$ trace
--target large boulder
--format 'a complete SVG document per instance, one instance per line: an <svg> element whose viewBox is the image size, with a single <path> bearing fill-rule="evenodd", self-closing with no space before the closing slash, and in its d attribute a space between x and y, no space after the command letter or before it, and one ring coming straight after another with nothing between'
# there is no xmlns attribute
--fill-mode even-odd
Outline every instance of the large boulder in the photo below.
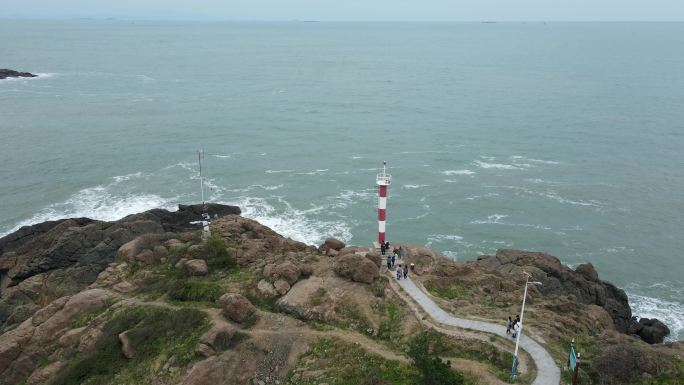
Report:
<svg viewBox="0 0 684 385"><path fill-rule="evenodd" d="M277 278L284 279L290 285L296 283L300 276L300 269L295 265L291 262L287 261L277 266L273 270L273 276L277 276Z"/></svg>
<svg viewBox="0 0 684 385"><path fill-rule="evenodd" d="M628 329L627 333L636 335L646 342L650 344L662 343L665 337L671 333L667 326L657 319L640 318L638 322L633 322Z"/></svg>
<svg viewBox="0 0 684 385"><path fill-rule="evenodd" d="M256 311L256 309L249 300L240 294L234 293L228 293L221 296L218 301L219 305L222 307L223 313L226 317L236 322L244 322L253 316Z"/></svg>
<svg viewBox="0 0 684 385"><path fill-rule="evenodd" d="M223 321L217 320L209 331L200 337L200 342L205 345L206 345L216 352L219 352L227 349L236 333L237 329L232 325Z"/></svg>
<svg viewBox="0 0 684 385"><path fill-rule="evenodd" d="M270 298L276 297L278 294L273 284L264 279L260 280L257 286L257 290L265 297Z"/></svg>
<svg viewBox="0 0 684 385"><path fill-rule="evenodd" d="M369 252L364 254L367 259L368 259L375 264L378 268L382 266L383 260L383 259L382 255L378 252L374 251L375 252Z"/></svg>
<svg viewBox="0 0 684 385"><path fill-rule="evenodd" d="M378 266L373 262L364 256L355 254L348 254L339 258L334 265L334 271L341 276L357 282L368 283L372 283L374 279L378 276L379 272Z"/></svg>
<svg viewBox="0 0 684 385"><path fill-rule="evenodd" d="M136 354L131 345L130 339L128 337L128 331L126 331L119 334L118 338L121 344L121 349L122 353L125 357L129 359L133 358Z"/></svg>
<svg viewBox="0 0 684 385"><path fill-rule="evenodd" d="M330 237L325 240L325 242L318 248L322 251L326 252L331 249L339 252L339 251L345 247L345 243L342 241L333 237Z"/></svg>
<svg viewBox="0 0 684 385"><path fill-rule="evenodd" d="M182 265L189 275L194 276L203 276L208 274L208 267L206 261L202 259L192 259L188 260Z"/></svg>

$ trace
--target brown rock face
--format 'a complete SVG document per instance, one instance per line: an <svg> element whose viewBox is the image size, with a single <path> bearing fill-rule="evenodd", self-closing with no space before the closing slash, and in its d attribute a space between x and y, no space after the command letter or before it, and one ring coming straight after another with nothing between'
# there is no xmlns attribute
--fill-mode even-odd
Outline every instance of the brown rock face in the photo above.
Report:
<svg viewBox="0 0 684 385"><path fill-rule="evenodd" d="M203 276L208 274L208 267L205 260L201 259L192 259L194 260L189 260L184 263L183 266L190 275L195 276Z"/></svg>
<svg viewBox="0 0 684 385"><path fill-rule="evenodd" d="M237 329L228 323L221 321L215 321L215 322L212 328L200 338L200 342L208 346L217 353L228 348L233 337L235 336Z"/></svg>
<svg viewBox="0 0 684 385"><path fill-rule="evenodd" d="M382 265L382 255L378 252L369 252L365 254L365 257L375 264L378 268Z"/></svg>
<svg viewBox="0 0 684 385"><path fill-rule="evenodd" d="M579 303L602 306L610 315L618 331L625 333L631 321L631 311L626 293L609 282L599 280L596 272L591 264L580 265L575 271L562 264L558 258L545 253L505 249L499 249L495 256L480 256L475 264L484 267L492 269L502 273L521 277L523 271L531 272L533 279L541 281L543 285L536 288L545 296L562 296L573 295Z"/></svg>
<svg viewBox="0 0 684 385"><path fill-rule="evenodd" d="M364 256L353 254L348 254L339 258L334 265L335 272L339 275L357 282L372 283L379 273L378 266Z"/></svg>
<svg viewBox="0 0 684 385"><path fill-rule="evenodd" d="M124 356L129 359L134 357L135 356L135 352L132 347L126 331L118 335L119 340L121 344L121 349Z"/></svg>
<svg viewBox="0 0 684 385"><path fill-rule="evenodd" d="M278 294L283 295L287 293L290 289L290 286L287 281L283 280L284 279L279 279L274 283L274 287Z"/></svg>
<svg viewBox="0 0 684 385"><path fill-rule="evenodd" d="M223 314L230 319L237 322L243 322L250 318L255 313L256 309L247 298L240 294L234 293L227 293L220 297L218 301L223 310Z"/></svg>
<svg viewBox="0 0 684 385"><path fill-rule="evenodd" d="M272 284L264 279L263 279L261 280L260 280L257 286L257 290L264 296L269 298L276 297L278 294L276 290Z"/></svg>
<svg viewBox="0 0 684 385"><path fill-rule="evenodd" d="M291 262L287 261L275 267L274 271L274 275L277 275L280 279L284 279L290 286L296 283L300 276L300 269L295 265Z"/></svg>
<svg viewBox="0 0 684 385"><path fill-rule="evenodd" d="M334 249L333 250L339 251L345 247L345 243L333 237L331 237L326 239L324 243L324 244L320 247L326 250Z"/></svg>
<svg viewBox="0 0 684 385"><path fill-rule="evenodd" d="M184 238L188 231L197 229L188 223L200 217L202 210L200 205L188 206L179 206L179 210L174 212L158 209L128 216L118 221L105 222L82 218L76 218L52 221L24 227L0 239L0 331L9 330L28 318L44 304L63 296L72 295L90 286L106 268L117 259L121 261L131 261L144 249L152 250L157 245L169 239ZM208 204L208 212L212 217L241 213L238 207ZM154 255L154 260L158 259L158 255Z"/></svg>

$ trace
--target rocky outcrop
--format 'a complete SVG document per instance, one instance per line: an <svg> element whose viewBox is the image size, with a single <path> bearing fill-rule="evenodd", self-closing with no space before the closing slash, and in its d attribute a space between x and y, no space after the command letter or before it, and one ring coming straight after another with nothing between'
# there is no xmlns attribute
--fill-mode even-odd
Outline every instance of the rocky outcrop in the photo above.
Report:
<svg viewBox="0 0 684 385"><path fill-rule="evenodd" d="M27 77L37 77L37 75L31 73L25 72L20 72L8 69L0 69L0 80L8 78Z"/></svg>
<svg viewBox="0 0 684 385"><path fill-rule="evenodd" d="M236 322L244 322L253 316L256 311L256 309L249 300L242 295L237 293L227 293L220 297L218 301L219 305L222 307L223 313L227 318Z"/></svg>
<svg viewBox="0 0 684 385"><path fill-rule="evenodd" d="M129 359L133 358L136 354L131 345L130 339L129 339L128 335L128 331L126 331L119 334L118 337L121 344L121 349L122 353L125 357Z"/></svg>
<svg viewBox="0 0 684 385"><path fill-rule="evenodd" d="M202 259L193 259L185 262L183 266L189 275L194 276L203 276L208 274L208 267L206 261Z"/></svg>
<svg viewBox="0 0 684 385"><path fill-rule="evenodd" d="M671 333L667 326L657 319L640 318L638 322L634 322L628 327L627 333L636 335L646 342L650 344L662 343L665 337Z"/></svg>
<svg viewBox="0 0 684 385"><path fill-rule="evenodd" d="M345 247L345 243L342 241L333 237L328 237L325 241L319 248L320 251L327 252L330 250L334 250L338 252Z"/></svg>
<svg viewBox="0 0 684 385"><path fill-rule="evenodd" d="M75 294L89 286L108 265L116 260L135 261L145 263L157 262L165 255L165 251L157 246L169 239L179 238L179 233L198 229L189 222L199 219L202 209L201 205L181 206L174 212L158 209L128 216L120 220L112 222L97 221L85 218L77 218L52 221L24 227L0 239L0 331L12 328L30 317L42 304L63 296ZM240 213L240 208L209 203L207 210L213 217Z"/></svg>
<svg viewBox="0 0 684 385"><path fill-rule="evenodd" d="M535 287L543 296L572 296L580 303L597 305L605 309L611 317L618 331L626 332L629 326L632 315L627 296L623 290L608 282L598 279L598 275L591 264L580 265L575 271L562 264L558 258L545 253L505 249L497 250L496 256L480 256L474 265L494 270L509 275L523 277L523 271L530 273L534 280L541 281L543 285Z"/></svg>
<svg viewBox="0 0 684 385"><path fill-rule="evenodd" d="M91 289L79 293L71 297L63 297L54 301L39 311L12 330L0 335L0 377L7 383L16 383L29 376L34 370L39 361L47 357L64 342L62 338L73 322L87 313L105 305L112 295L107 291L100 289Z"/></svg>
<svg viewBox="0 0 684 385"><path fill-rule="evenodd" d="M379 272L378 266L373 262L364 256L356 254L348 254L339 258L334 265L334 269L337 274L341 276L357 282L367 283L370 284L378 276Z"/></svg>

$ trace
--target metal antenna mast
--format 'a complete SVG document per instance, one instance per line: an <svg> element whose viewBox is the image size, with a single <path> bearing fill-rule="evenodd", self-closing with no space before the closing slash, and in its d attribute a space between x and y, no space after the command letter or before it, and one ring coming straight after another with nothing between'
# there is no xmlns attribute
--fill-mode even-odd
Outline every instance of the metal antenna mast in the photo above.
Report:
<svg viewBox="0 0 684 385"><path fill-rule="evenodd" d="M202 164L203 152L203 150L199 150L198 152L199 172L200 177L201 197L202 205L204 208L205 204L203 186Z"/></svg>

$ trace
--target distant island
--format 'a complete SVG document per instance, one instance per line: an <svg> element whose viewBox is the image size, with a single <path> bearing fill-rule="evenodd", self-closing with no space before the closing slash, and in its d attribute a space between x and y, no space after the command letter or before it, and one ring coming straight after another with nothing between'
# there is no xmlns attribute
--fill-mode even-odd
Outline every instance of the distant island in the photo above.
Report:
<svg viewBox="0 0 684 385"><path fill-rule="evenodd" d="M0 80L8 78L27 77L37 77L37 75L27 72L20 72L8 69L0 69Z"/></svg>

